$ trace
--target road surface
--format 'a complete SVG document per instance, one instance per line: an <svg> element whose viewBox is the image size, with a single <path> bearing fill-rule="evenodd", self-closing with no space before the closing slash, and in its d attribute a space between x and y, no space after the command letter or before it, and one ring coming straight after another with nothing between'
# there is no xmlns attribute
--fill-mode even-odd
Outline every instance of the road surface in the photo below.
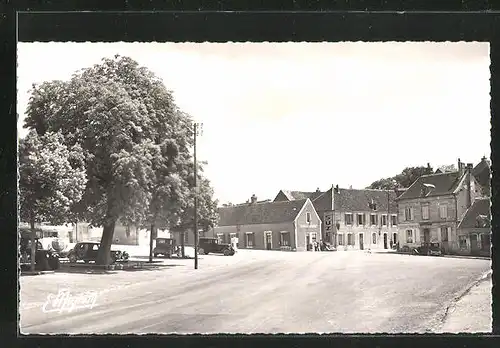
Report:
<svg viewBox="0 0 500 348"><path fill-rule="evenodd" d="M202 255L200 259L200 269L193 270L193 260L167 260L169 265L160 270L117 272L113 274L87 274L61 273L21 277L20 325L22 333L84 334L99 333L299 333L315 332L324 333L386 333L435 332L443 328L448 308L490 268L490 260L429 257L359 252L307 252L296 253L240 250L235 256ZM50 294L55 294L66 287L75 298L86 291L95 291L97 295L94 307L77 309L70 311L44 313L42 307Z"/></svg>

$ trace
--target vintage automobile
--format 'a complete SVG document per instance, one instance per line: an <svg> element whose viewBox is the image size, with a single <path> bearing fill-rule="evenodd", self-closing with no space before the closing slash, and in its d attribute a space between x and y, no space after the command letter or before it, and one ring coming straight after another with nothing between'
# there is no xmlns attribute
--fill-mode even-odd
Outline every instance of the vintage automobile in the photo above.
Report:
<svg viewBox="0 0 500 348"><path fill-rule="evenodd" d="M169 238L156 238L156 245L154 249L153 250L153 256L157 258L159 254L168 258L171 258L173 254L177 252L176 243L175 244L175 239Z"/></svg>
<svg viewBox="0 0 500 348"><path fill-rule="evenodd" d="M413 250L413 253L417 255L438 256L442 256L442 253L441 248L439 243L435 242L432 242L428 243L422 243L422 245Z"/></svg>
<svg viewBox="0 0 500 348"><path fill-rule="evenodd" d="M80 260L86 262L84 263L94 262L96 261L100 244L99 242L78 242L74 247L68 254L68 258L70 263L75 263ZM129 257L128 253L116 250L110 250L111 258L111 263L114 263L118 261L127 261Z"/></svg>
<svg viewBox="0 0 500 348"><path fill-rule="evenodd" d="M59 254L53 250L44 249L41 242L40 243L39 238L35 238L36 251L35 252L35 269L40 271L53 270L59 269L60 265ZM22 270L31 268L31 238L27 235L21 235L20 244L20 250L21 258L20 262Z"/></svg>
<svg viewBox="0 0 500 348"><path fill-rule="evenodd" d="M198 253L207 255L210 253L221 253L227 256L234 256L235 252L234 248L230 244L224 243L220 243L217 238L201 237L199 239L198 249Z"/></svg>
<svg viewBox="0 0 500 348"><path fill-rule="evenodd" d="M334 251L338 250L330 243L325 241L322 241L320 245L320 250L323 251Z"/></svg>

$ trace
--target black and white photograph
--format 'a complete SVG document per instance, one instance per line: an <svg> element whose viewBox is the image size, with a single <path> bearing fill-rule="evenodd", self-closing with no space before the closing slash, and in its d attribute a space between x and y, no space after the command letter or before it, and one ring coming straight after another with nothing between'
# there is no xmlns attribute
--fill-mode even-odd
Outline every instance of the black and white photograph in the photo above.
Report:
<svg viewBox="0 0 500 348"><path fill-rule="evenodd" d="M491 174L490 47L488 42L202 42L108 42L19 42L17 47L19 307L20 334L238 334L319 333L334 334L489 333L492 329L491 231Z"/></svg>

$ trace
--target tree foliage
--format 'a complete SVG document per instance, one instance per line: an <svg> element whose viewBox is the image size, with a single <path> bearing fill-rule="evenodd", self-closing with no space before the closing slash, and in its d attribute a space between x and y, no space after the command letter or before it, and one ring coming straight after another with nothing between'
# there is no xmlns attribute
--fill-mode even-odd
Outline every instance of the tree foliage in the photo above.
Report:
<svg viewBox="0 0 500 348"><path fill-rule="evenodd" d="M87 181L80 145L73 145L70 149L63 144L63 136L59 133L46 132L42 137L32 130L25 138L20 140L19 149L19 186L20 218L32 225L36 222L46 221L55 224L60 224L68 222L71 209L79 202L82 197Z"/></svg>
<svg viewBox="0 0 500 348"><path fill-rule="evenodd" d="M98 263L107 263L116 221L120 218L124 223L140 225L160 222L165 225L171 225L174 213L185 204L186 183L191 155L192 140L191 117L180 110L175 104L171 93L159 78L130 58L117 56L113 58L105 58L101 63L75 73L69 81L53 81L34 86L28 108L25 126L33 129L42 135L48 132L59 132L63 135L65 146L79 145L82 149L88 180L82 199L72 212L76 215L81 216L93 226L104 226Z"/></svg>
<svg viewBox="0 0 500 348"><path fill-rule="evenodd" d="M391 190L397 188L407 188L422 175L427 175L433 173L433 168L429 165L425 166L411 167L406 167L401 173L389 178L383 178L373 182L370 186L366 187L369 189L378 189Z"/></svg>

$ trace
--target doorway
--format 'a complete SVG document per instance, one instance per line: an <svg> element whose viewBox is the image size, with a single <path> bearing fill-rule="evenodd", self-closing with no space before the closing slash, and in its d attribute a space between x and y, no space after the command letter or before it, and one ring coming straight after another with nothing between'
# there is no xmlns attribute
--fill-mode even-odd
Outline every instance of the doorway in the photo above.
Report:
<svg viewBox="0 0 500 348"><path fill-rule="evenodd" d="M384 249L388 249L388 237L387 233L384 233L383 238L383 245Z"/></svg>
<svg viewBox="0 0 500 348"><path fill-rule="evenodd" d="M426 228L423 230L424 238L424 243L430 243L430 229Z"/></svg>
<svg viewBox="0 0 500 348"><path fill-rule="evenodd" d="M471 234L470 236L471 254L478 254L479 249L478 246L478 238L477 234Z"/></svg>
<svg viewBox="0 0 500 348"><path fill-rule="evenodd" d="M360 250L364 250L364 233L360 233L359 236L359 246Z"/></svg>
<svg viewBox="0 0 500 348"><path fill-rule="evenodd" d="M396 245L398 241L397 242L397 238L398 234L397 233L393 233L393 244Z"/></svg>
<svg viewBox="0 0 500 348"><path fill-rule="evenodd" d="M316 233L312 232L308 232L310 233L306 233L306 250L310 251L314 251L315 243L317 239L317 237Z"/></svg>
<svg viewBox="0 0 500 348"><path fill-rule="evenodd" d="M271 250L272 248L272 232L266 232L265 237L266 250Z"/></svg>

